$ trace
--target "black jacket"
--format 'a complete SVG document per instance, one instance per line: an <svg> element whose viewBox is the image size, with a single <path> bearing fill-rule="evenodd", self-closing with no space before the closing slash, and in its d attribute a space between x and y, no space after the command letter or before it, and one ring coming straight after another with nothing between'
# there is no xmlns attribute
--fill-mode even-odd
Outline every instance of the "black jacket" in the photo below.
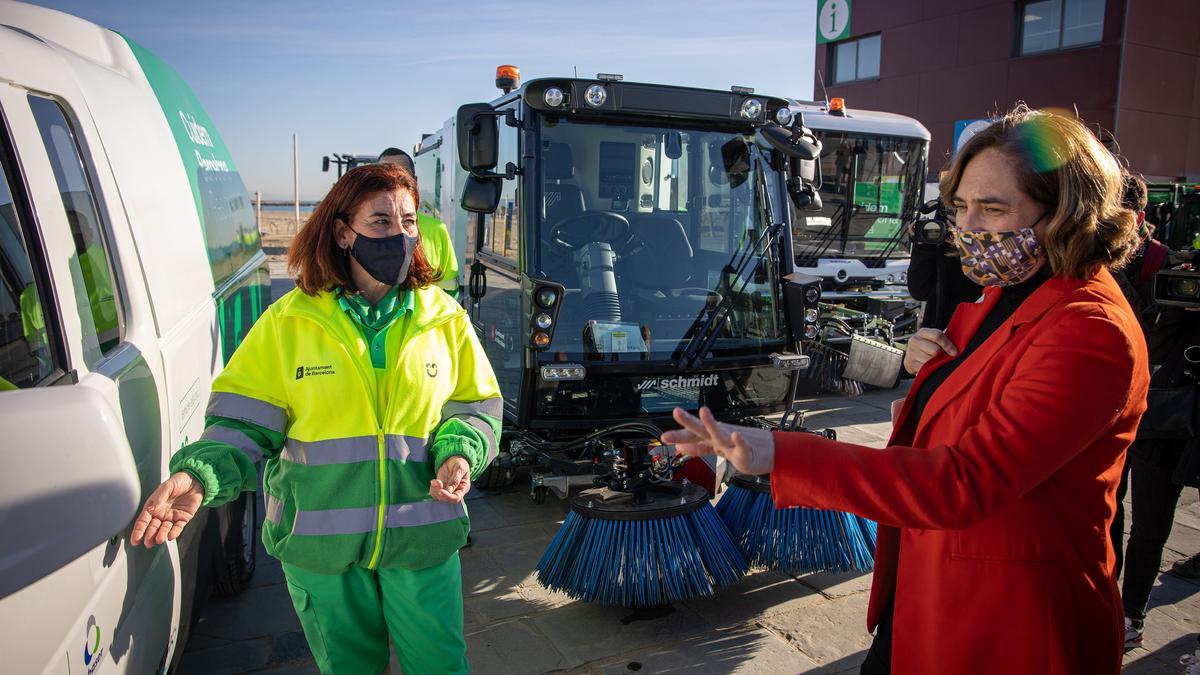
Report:
<svg viewBox="0 0 1200 675"><path fill-rule="evenodd" d="M921 326L943 329L947 326L954 311L960 303L976 301L982 293L982 287L970 280L963 274L959 257L955 255L946 255L944 247L917 243L912 246L907 277L907 285L911 296L915 299L926 303Z"/></svg>

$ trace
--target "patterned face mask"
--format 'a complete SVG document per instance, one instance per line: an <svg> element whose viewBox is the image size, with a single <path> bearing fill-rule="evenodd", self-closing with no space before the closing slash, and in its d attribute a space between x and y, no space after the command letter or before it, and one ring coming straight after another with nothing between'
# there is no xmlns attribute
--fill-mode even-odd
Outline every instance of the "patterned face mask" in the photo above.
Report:
<svg viewBox="0 0 1200 675"><path fill-rule="evenodd" d="M954 236L964 274L974 282L983 286L1010 286L1026 280L1036 272L1047 257L1031 226L1014 231L996 232L956 230Z"/></svg>

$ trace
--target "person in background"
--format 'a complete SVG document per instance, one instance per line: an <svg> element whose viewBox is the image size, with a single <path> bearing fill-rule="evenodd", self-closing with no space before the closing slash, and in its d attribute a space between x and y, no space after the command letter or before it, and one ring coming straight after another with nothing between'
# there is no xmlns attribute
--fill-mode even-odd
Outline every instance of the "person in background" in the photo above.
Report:
<svg viewBox="0 0 1200 675"><path fill-rule="evenodd" d="M339 179L298 233L288 254L298 287L278 300L259 318L213 384L203 437L172 456L170 477L150 495L131 532L131 544L151 547L176 538L201 506L216 506L258 486L257 462L266 459L263 482L266 510L262 538L267 552L280 559L289 592L313 656L322 673L381 673L388 667L389 637L405 674L467 673L462 586L459 553L470 525L463 499L472 482L496 456L503 405L497 381L465 310L432 283L436 275L417 243L417 185L409 172L383 163L352 168Z"/></svg>
<svg viewBox="0 0 1200 675"><path fill-rule="evenodd" d="M450 234L446 225L438 219L420 210L418 202L418 227L421 237L421 246L425 249L427 258L435 268L440 271L441 277L437 284L453 297L457 298L459 291L459 265ZM380 154L379 163L393 164L404 169L417 180L415 164L411 156L399 148L389 147Z"/></svg>
<svg viewBox="0 0 1200 675"><path fill-rule="evenodd" d="M1145 343L1132 312L1108 269L1121 267L1138 243L1134 215L1121 207L1122 173L1116 161L1080 120L1020 106L964 144L940 187L953 212L956 243L964 273L986 287L981 302L959 306L945 332L907 356L917 373L886 448L879 449L831 440L813 433L770 431L718 424L706 407L696 417L677 407L673 417L684 429L665 432L662 440L690 457L717 454L748 475L770 474L774 504L851 512L879 523L867 628L877 632L861 673L1009 675L1016 673L1116 675L1122 666L1122 614L1108 533L1124 456L1144 411L1149 375Z"/></svg>
<svg viewBox="0 0 1200 675"><path fill-rule="evenodd" d="M1110 534L1118 560L1115 577L1121 573L1122 503L1128 483L1132 482L1130 539L1124 558L1124 577L1122 581L1122 600L1125 617L1125 649L1132 649L1143 645L1145 618L1150 594L1158 574L1162 554L1173 525L1176 505L1183 487L1178 481L1177 467L1200 448L1198 439L1157 427L1156 420L1178 401L1157 397L1155 392L1184 387L1197 387L1200 371L1200 312L1155 303L1153 293L1154 273L1172 266L1172 257L1166 246L1154 239L1144 223L1147 196L1145 182L1135 176L1128 176L1124 205L1136 213L1142 242L1131 262L1116 275L1138 318L1148 345L1151 379L1147 413L1129 450L1117 496L1117 510Z"/></svg>
<svg viewBox="0 0 1200 675"><path fill-rule="evenodd" d="M955 245L948 235L941 243L927 242L921 239L914 230L916 221L909 225L909 238L912 243L907 278L908 290L914 299L925 303L921 327L943 330L949 323L952 314L959 304L977 301L984 288L966 276L963 272ZM936 218L945 214L935 213ZM939 203L938 209L945 208Z"/></svg>
<svg viewBox="0 0 1200 675"><path fill-rule="evenodd" d="M1153 300L1153 280L1155 272L1169 265L1169 249L1153 238L1150 224L1146 222L1147 191L1145 181L1138 176L1126 174L1122 205L1135 214L1140 242L1129 263L1113 274L1134 312L1144 337L1148 341L1160 308ZM1132 448L1127 454L1116 498L1116 510L1110 532L1116 558L1114 577L1121 577L1124 559L1123 543L1125 519L1123 502L1126 496L1133 453Z"/></svg>

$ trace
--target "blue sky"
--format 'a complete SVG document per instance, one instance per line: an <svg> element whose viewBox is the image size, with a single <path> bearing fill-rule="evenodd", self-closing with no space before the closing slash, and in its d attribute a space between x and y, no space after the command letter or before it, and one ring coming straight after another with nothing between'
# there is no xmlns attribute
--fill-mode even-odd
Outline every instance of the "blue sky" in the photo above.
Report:
<svg viewBox="0 0 1200 675"><path fill-rule="evenodd" d="M557 1L488 3L413 1L407 2L209 1L184 3L141 0L39 0L40 4L72 13L123 33L168 61L190 83L224 137L250 191L262 191L266 199L292 197L292 133L299 134L301 199L319 199L336 175L320 172L321 156L335 152L376 153L389 145L410 149L421 133L436 130L462 103L494 99L494 67L507 62L520 67L523 78L570 75L576 66L581 77L616 71L630 80L726 89L735 84L754 87L760 93L800 98L812 96L816 0L762 0L667 2L612 0L606 3Z"/></svg>

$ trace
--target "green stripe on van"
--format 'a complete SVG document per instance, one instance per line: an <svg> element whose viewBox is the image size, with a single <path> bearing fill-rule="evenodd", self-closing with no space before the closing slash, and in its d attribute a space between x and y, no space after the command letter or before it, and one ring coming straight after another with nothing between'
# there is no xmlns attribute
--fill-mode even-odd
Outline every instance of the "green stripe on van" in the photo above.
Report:
<svg viewBox="0 0 1200 675"><path fill-rule="evenodd" d="M261 248L251 199L229 152L214 124L191 89L172 67L133 41L125 38L156 96L178 147L179 155L189 179L199 220L202 226L215 285L219 287L248 262Z"/></svg>
<svg viewBox="0 0 1200 675"><path fill-rule="evenodd" d="M202 229L215 288L228 287L216 301L216 311L220 334L223 361L227 362L250 328L265 309L264 296L269 292L270 280L265 265L230 283L233 278L262 248L250 196L219 133L192 90L173 68L133 41L125 38L157 98L177 146L182 164L188 176L196 210Z"/></svg>

